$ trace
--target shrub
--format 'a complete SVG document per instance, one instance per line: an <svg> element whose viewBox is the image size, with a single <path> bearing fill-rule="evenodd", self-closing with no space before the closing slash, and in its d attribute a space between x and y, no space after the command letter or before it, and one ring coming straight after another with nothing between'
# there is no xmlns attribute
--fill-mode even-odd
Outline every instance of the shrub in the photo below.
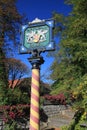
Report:
<svg viewBox="0 0 87 130"><path fill-rule="evenodd" d="M66 105L66 99L64 95L65 94L60 93L62 94L54 95L45 95L44 98L45 100L49 100L52 104L59 104Z"/></svg>

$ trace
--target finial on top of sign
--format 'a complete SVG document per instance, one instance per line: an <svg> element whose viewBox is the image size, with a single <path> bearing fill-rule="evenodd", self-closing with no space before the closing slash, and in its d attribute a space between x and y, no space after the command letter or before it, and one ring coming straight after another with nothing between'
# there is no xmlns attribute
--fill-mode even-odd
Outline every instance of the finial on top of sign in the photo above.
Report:
<svg viewBox="0 0 87 130"><path fill-rule="evenodd" d="M40 22L44 22L46 20L41 20L37 18L34 18L36 19L31 22L28 23L30 24L39 23Z"/></svg>

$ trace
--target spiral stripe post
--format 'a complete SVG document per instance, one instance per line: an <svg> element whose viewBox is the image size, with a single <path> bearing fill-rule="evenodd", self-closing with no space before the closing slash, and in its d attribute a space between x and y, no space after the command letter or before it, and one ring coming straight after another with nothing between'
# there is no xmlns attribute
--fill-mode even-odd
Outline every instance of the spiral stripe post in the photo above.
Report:
<svg viewBox="0 0 87 130"><path fill-rule="evenodd" d="M31 100L30 115L30 130L39 130L39 125L40 125L39 121L40 123L39 119L40 121L39 116L39 102L40 98L39 93L39 81L40 77L39 73L39 69L34 69L36 68L32 69L32 76L31 91Z"/></svg>
<svg viewBox="0 0 87 130"><path fill-rule="evenodd" d="M36 57L38 56L38 52L36 50L35 56L34 53L30 59L29 57L29 62L31 63L32 67L32 73L31 88L31 97L30 112L30 129L28 130L40 130L40 116L39 112L40 106L39 108L40 104L40 84L39 86L40 82L40 65L44 63L43 57L39 56L40 57Z"/></svg>

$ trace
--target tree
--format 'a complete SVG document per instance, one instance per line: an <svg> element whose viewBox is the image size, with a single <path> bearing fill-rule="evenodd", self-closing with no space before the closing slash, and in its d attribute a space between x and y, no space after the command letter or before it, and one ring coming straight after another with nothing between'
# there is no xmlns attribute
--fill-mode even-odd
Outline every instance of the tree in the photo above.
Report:
<svg viewBox="0 0 87 130"><path fill-rule="evenodd" d="M7 58L5 62L7 63L5 63L8 76L8 80L10 81L10 87L13 88L19 84L20 80L20 79L24 78L25 74L27 76L29 74L29 70L27 66L19 60L12 58Z"/></svg>
<svg viewBox="0 0 87 130"><path fill-rule="evenodd" d="M7 100L6 105L10 105L25 104L30 104L30 94L31 86L30 79L28 78L23 78L25 79L20 79L20 80L19 84L18 81L15 85L15 80L13 86L12 87L14 88L9 87L8 89L7 98L6 102Z"/></svg>
<svg viewBox="0 0 87 130"><path fill-rule="evenodd" d="M3 50L3 46L5 48L7 44L8 40L10 44L11 43L12 43L11 41L13 41L13 43L15 43L17 42L17 37L19 26L21 22L21 18L22 18L19 14L16 8L16 1L14 0L0 0L0 104L4 104L3 103L5 104L5 99L7 91L8 85L6 74L5 67L4 62L5 64L5 54ZM11 45L10 46L11 48Z"/></svg>
<svg viewBox="0 0 87 130"><path fill-rule="evenodd" d="M7 77L5 71L6 73L5 69L5 65L3 61L5 57L1 48L0 49L0 104L4 104L5 103L4 98L5 100L5 96L7 92L7 85L8 87Z"/></svg>
<svg viewBox="0 0 87 130"><path fill-rule="evenodd" d="M21 93L20 89L18 88L15 89L13 93L13 89L8 88L8 77L6 71L7 73L5 65L6 61L6 57L10 56L11 58L11 54L10 52L12 52L12 55L13 54L18 46L19 38L18 40L19 33L19 29L21 22L22 24L22 20L23 16L22 18L21 16L18 12L16 6L16 0L0 0L0 106L3 105L11 105L15 104L20 103L20 98L21 100L25 98L27 99L27 101L23 100L22 102L25 103L30 100L27 97L27 95ZM12 126L12 125L7 128L4 129L13 129ZM14 48L13 53L12 51L12 47L14 46ZM5 110L4 112L6 112ZM13 123L14 125L14 122Z"/></svg>
<svg viewBox="0 0 87 130"><path fill-rule="evenodd" d="M53 85L53 89L52 93L56 93L63 92L66 94L69 93L68 100L71 93L73 98L74 96L74 104L76 109L80 112L81 108L86 113L87 113L87 109L86 105L87 95L86 91L87 87L87 7L87 1L85 0L66 0L66 3L73 6L72 11L68 17L63 17L63 21L61 25L62 25L62 29L60 32L61 38L62 38L59 45L60 50L59 48L58 54L57 52L55 58L53 65L51 67L52 73L51 77L56 80L55 84ZM78 122L74 122L74 126L73 130L78 129L80 129L78 123L84 122L86 117L85 116L86 114L81 113ZM54 14L54 17L57 23L58 28L59 28L58 19L59 14ZM84 119L82 117L83 115ZM78 114L77 117L78 119ZM57 33L58 35L58 32Z"/></svg>
<svg viewBox="0 0 87 130"><path fill-rule="evenodd" d="M62 29L60 33L62 39L59 46L60 50L56 54L54 62L51 69L53 72L51 76L54 79L58 80L62 80L66 78L66 79L71 77L74 78L76 76L84 76L82 75L86 74L87 66L87 59L86 61L87 53L87 43L86 45L87 39L86 31L87 25L87 21L86 16L87 18L86 9L87 1L83 0L78 1L72 0L67 2L69 3L67 4L73 4L73 10L70 16L61 18L63 20L59 20L62 22ZM59 29L58 19L59 15L59 14L54 14L54 17L57 23ZM84 14L84 18L83 16ZM57 33L58 35L58 32Z"/></svg>

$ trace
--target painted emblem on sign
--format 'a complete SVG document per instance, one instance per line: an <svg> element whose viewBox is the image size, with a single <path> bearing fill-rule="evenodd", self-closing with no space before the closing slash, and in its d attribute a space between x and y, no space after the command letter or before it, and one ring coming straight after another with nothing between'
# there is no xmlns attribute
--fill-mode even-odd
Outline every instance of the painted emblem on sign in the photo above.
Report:
<svg viewBox="0 0 87 130"><path fill-rule="evenodd" d="M48 31L49 30L45 30L41 29L42 30L33 31L29 31L31 32L26 33L27 39L27 43L34 43L32 42L36 43L46 41L46 34Z"/></svg>
<svg viewBox="0 0 87 130"><path fill-rule="evenodd" d="M25 31L24 40L25 40L24 45L26 48L33 48L42 47L46 46L49 42L49 27L46 25L42 26L36 27L27 28Z"/></svg>

